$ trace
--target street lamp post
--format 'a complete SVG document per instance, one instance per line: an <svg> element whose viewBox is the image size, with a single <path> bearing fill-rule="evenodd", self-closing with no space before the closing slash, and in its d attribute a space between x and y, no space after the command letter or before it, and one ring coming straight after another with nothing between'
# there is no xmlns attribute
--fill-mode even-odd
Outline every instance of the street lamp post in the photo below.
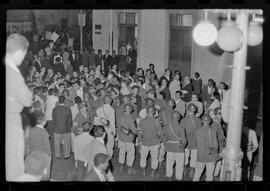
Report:
<svg viewBox="0 0 270 191"><path fill-rule="evenodd" d="M240 181L242 173L241 162L243 157L243 153L240 147L242 130L243 108L244 95L246 70L247 46L248 19L249 17L248 13L243 10L236 14L236 21L240 30L243 32L242 47L238 51L234 53L233 71L232 80L231 95L229 120L227 134L227 143L226 147L223 151L223 161L221 173L221 181Z"/></svg>
<svg viewBox="0 0 270 191"><path fill-rule="evenodd" d="M83 27L84 27L86 23L85 24L86 20L85 22L86 17L85 19L85 13L84 15L82 10L81 10L79 15L78 16L78 23L80 27L80 52L82 52L83 48Z"/></svg>

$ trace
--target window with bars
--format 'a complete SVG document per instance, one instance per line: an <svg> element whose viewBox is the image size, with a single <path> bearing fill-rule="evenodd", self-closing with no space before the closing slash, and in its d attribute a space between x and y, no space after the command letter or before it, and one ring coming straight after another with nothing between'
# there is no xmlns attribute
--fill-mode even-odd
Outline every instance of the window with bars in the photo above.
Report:
<svg viewBox="0 0 270 191"><path fill-rule="evenodd" d="M136 13L132 13L120 12L119 15L119 22L120 24L135 25L137 24L136 15Z"/></svg>
<svg viewBox="0 0 270 191"><path fill-rule="evenodd" d="M175 14L171 14L170 17L170 32L169 59L172 60L178 60L186 62L190 62L191 60L191 46L192 40L191 36L192 32L192 15Z"/></svg>

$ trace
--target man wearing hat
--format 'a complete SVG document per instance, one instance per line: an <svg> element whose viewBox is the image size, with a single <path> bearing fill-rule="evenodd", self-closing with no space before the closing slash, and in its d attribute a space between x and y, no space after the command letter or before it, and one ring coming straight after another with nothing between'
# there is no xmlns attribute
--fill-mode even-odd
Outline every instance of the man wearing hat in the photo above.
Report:
<svg viewBox="0 0 270 191"><path fill-rule="evenodd" d="M197 129L196 128L195 134L197 142L197 161L195 167L195 173L193 179L193 181L200 181L200 178L203 171L206 166L206 181L213 181L213 173L215 168L215 164L218 159L219 159L218 148L217 132L216 129L210 127L212 121L211 117L207 114L206 114L202 116L202 127Z"/></svg>

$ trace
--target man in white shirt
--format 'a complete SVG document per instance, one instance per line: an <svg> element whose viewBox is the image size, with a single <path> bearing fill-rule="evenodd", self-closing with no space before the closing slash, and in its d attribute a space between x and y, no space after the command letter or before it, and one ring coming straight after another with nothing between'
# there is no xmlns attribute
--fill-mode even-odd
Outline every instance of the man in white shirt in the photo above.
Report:
<svg viewBox="0 0 270 191"><path fill-rule="evenodd" d="M51 89L48 90L48 95L49 95L46 102L46 110L45 115L47 122L47 128L46 128L50 136L52 136L52 130L53 126L52 117L52 112L55 107L57 102L58 102L58 97L54 95L56 95L56 94L55 90L51 88Z"/></svg>
<svg viewBox="0 0 270 191"><path fill-rule="evenodd" d="M95 117L94 122L95 125L103 125L105 128L107 135L108 140L106 145L110 158L112 158L114 145L115 129L115 112L111 105L112 101L112 99L110 95L105 95L103 99L103 105L97 109L96 114L97 117Z"/></svg>
<svg viewBox="0 0 270 191"><path fill-rule="evenodd" d="M176 105L175 110L179 112L180 113L182 117L184 117L186 112L186 102L182 100L182 95L183 95L181 91L179 89L177 92L176 90L175 97L175 101Z"/></svg>
<svg viewBox="0 0 270 191"><path fill-rule="evenodd" d="M93 127L90 132L90 134L94 137L87 145L86 144L82 150L85 157L87 161L87 172L91 172L89 171L92 170L94 166L94 160L95 156L99 153L103 153L107 155L108 155L108 152L106 148L104 140L106 135L104 127L100 125L96 126L93 126ZM108 170L107 175L109 179L109 181L114 181L114 178L110 170Z"/></svg>
<svg viewBox="0 0 270 191"><path fill-rule="evenodd" d="M89 134L90 128L91 126L89 122L85 122L82 124L83 130L83 132L79 135L74 138L74 151L75 167L78 167L77 176L77 181L83 181L84 178L87 171L87 160L83 152L83 148L92 140L95 138Z"/></svg>

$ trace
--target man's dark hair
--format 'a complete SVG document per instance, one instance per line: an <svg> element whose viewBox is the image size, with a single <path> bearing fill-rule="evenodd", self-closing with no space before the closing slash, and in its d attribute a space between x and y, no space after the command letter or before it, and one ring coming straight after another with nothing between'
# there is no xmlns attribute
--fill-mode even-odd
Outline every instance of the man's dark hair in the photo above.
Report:
<svg viewBox="0 0 270 191"><path fill-rule="evenodd" d="M48 91L48 95L53 95L55 92L56 91L52 88L51 87Z"/></svg>
<svg viewBox="0 0 270 191"><path fill-rule="evenodd" d="M82 101L81 97L77 96L74 98L74 102L77 104L81 103Z"/></svg>
<svg viewBox="0 0 270 191"><path fill-rule="evenodd" d="M110 157L106 154L102 153L98 153L94 158L94 163L95 167L97 167L101 164L104 164L109 158Z"/></svg>
<svg viewBox="0 0 270 191"><path fill-rule="evenodd" d="M35 87L33 91L33 94L36 95L40 93L41 91L41 87L39 86L37 87Z"/></svg>
<svg viewBox="0 0 270 191"><path fill-rule="evenodd" d="M60 96L59 98L59 102L60 104L64 103L65 99L65 97L64 96Z"/></svg>
<svg viewBox="0 0 270 191"><path fill-rule="evenodd" d="M44 86L42 86L42 93L46 93L48 91L48 87Z"/></svg>
<svg viewBox="0 0 270 191"><path fill-rule="evenodd" d="M175 94L179 94L181 96L184 94L179 90L175 92L177 93Z"/></svg>
<svg viewBox="0 0 270 191"><path fill-rule="evenodd" d="M104 126L100 125L94 125L90 132L90 136L91 135L96 138L101 137L102 137L105 132Z"/></svg>

